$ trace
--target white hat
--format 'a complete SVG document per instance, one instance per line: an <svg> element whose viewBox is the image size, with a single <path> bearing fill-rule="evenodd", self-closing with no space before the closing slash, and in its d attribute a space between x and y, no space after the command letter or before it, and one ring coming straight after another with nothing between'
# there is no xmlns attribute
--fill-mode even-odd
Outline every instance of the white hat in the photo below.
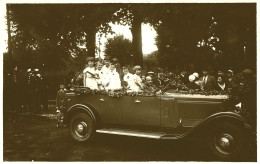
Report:
<svg viewBox="0 0 260 164"><path fill-rule="evenodd" d="M197 78L199 78L199 74L196 72L195 72L191 75L193 75Z"/></svg>
<svg viewBox="0 0 260 164"><path fill-rule="evenodd" d="M228 70L227 72L232 74L233 76L233 71L232 70Z"/></svg>
<svg viewBox="0 0 260 164"><path fill-rule="evenodd" d="M193 75L190 75L189 77L189 81L192 82L197 78Z"/></svg>

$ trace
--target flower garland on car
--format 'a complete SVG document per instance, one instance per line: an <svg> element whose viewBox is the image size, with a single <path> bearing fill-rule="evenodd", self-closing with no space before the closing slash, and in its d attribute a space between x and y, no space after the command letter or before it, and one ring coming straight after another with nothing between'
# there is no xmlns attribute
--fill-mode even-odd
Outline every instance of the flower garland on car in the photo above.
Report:
<svg viewBox="0 0 260 164"><path fill-rule="evenodd" d="M215 90L209 91L202 91L199 89L188 89L184 83L176 76L168 76L163 79L161 79L163 84L163 85L159 87L161 88L162 92L163 92L169 89L174 89L176 93L190 94L211 95L228 95L228 99L223 101L227 104L236 104L241 101L241 97L242 97L251 90L250 86L246 83L244 78L242 74L240 73L235 76L233 81L227 91L219 91ZM86 95L90 94L94 95L99 94L108 94L108 96L117 98L125 95L130 96L139 96L144 95L144 92L129 92L123 89L113 90L91 90L90 88L84 87L76 87L71 89L73 91L78 95ZM233 105L229 105L229 107L231 106L235 106Z"/></svg>

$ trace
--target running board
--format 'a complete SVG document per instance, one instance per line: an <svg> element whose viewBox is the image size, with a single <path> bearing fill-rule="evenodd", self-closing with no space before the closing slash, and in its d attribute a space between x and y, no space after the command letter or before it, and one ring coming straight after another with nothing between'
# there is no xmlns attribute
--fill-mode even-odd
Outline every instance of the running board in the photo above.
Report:
<svg viewBox="0 0 260 164"><path fill-rule="evenodd" d="M146 138L159 139L178 139L178 136L180 135L171 135L169 136L168 134L161 132L147 132L131 130L114 129L100 129L95 131L98 133L111 134L117 135L130 136Z"/></svg>

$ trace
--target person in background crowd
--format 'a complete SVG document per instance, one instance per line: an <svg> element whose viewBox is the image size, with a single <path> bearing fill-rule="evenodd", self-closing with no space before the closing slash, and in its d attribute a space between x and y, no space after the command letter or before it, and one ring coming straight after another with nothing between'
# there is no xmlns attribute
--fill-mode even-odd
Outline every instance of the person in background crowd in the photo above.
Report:
<svg viewBox="0 0 260 164"><path fill-rule="evenodd" d="M107 75L105 81L105 89L108 90L116 90L121 88L121 81L119 75L116 71L115 68L115 64L113 63L111 63L110 67L110 71Z"/></svg>
<svg viewBox="0 0 260 164"><path fill-rule="evenodd" d="M26 90L27 92L26 86L27 88L26 81L26 72L21 69L17 69L16 76L16 92L15 97L17 98L15 102L16 102L18 111L25 111L26 109Z"/></svg>
<svg viewBox="0 0 260 164"><path fill-rule="evenodd" d="M41 81L41 89L40 93L41 97L41 103L43 106L43 110L47 111L48 109L48 98L49 86L47 78L45 75L41 75L42 80Z"/></svg>
<svg viewBox="0 0 260 164"><path fill-rule="evenodd" d="M242 75L244 79L243 84L243 86L246 86L246 90L247 91L243 90L244 93L240 95L242 96L241 99L242 107L243 109L247 109L250 114L248 119L253 128L256 128L257 122L257 98L256 100L257 94L257 81L256 76L255 76L253 71L249 69L246 69L242 71Z"/></svg>
<svg viewBox="0 0 260 164"><path fill-rule="evenodd" d="M56 100L56 106L58 109L59 111L60 109L60 105L62 104L58 104L61 102L61 98L63 95L64 93L65 95L66 90L64 85L60 85L60 89L57 93Z"/></svg>
<svg viewBox="0 0 260 164"><path fill-rule="evenodd" d="M200 89L199 84L198 86L195 82L196 78L194 75L190 75L189 77L189 81L190 81L186 86L190 89L194 89L192 90L196 89Z"/></svg>
<svg viewBox="0 0 260 164"><path fill-rule="evenodd" d="M202 79L202 84L201 89L204 91L211 91L216 89L216 84L217 86L216 80L214 76L210 75L208 69L203 68L202 70L203 74L202 78L201 81Z"/></svg>
<svg viewBox="0 0 260 164"><path fill-rule="evenodd" d="M180 78L180 79L185 85L189 83L189 81L187 75L187 71L181 71Z"/></svg>
<svg viewBox="0 0 260 164"><path fill-rule="evenodd" d="M105 77L110 71L110 67L109 69L110 65L110 60L108 56L105 56L104 61L104 66L102 67L102 71Z"/></svg>
<svg viewBox="0 0 260 164"><path fill-rule="evenodd" d="M32 76L32 90L33 88L32 97L32 106L33 112L38 113L40 112L41 108L40 90L41 86L41 81L42 79L38 68L35 68L34 70L34 74Z"/></svg>
<svg viewBox="0 0 260 164"><path fill-rule="evenodd" d="M153 84L152 79L150 76L147 76L146 79L145 84L143 88L143 91L146 92L158 92L159 90L159 88L158 88Z"/></svg>
<svg viewBox="0 0 260 164"><path fill-rule="evenodd" d="M218 78L220 76L224 77L224 72L219 70L218 73Z"/></svg>
<svg viewBox="0 0 260 164"><path fill-rule="evenodd" d="M27 85L28 91L27 106L27 111L33 112L32 111L32 102L33 92L33 88L32 86L34 74L33 69L29 68L28 70L27 68Z"/></svg>
<svg viewBox="0 0 260 164"><path fill-rule="evenodd" d="M228 70L227 73L227 77L228 83L231 83L233 80L233 71L232 70Z"/></svg>
<svg viewBox="0 0 260 164"><path fill-rule="evenodd" d="M126 83L124 85L126 90L129 92L132 90L129 88L133 88L134 84L135 86L133 79L133 74L129 73L129 71L127 67L125 65L123 68L124 77L123 75L123 81Z"/></svg>
<svg viewBox="0 0 260 164"><path fill-rule="evenodd" d="M88 65L89 66L85 68L83 72L84 77L83 81L84 87L87 87L93 90L96 89L98 89L98 87L96 79L97 79L96 75L96 71L94 65L94 58L92 57L87 57L87 60L86 58Z"/></svg>
<svg viewBox="0 0 260 164"><path fill-rule="evenodd" d="M12 102L13 104L12 98L13 86L12 79L12 75L11 71L6 71L4 68L3 88L3 105L4 109L6 109L8 111L12 109Z"/></svg>
<svg viewBox="0 0 260 164"><path fill-rule="evenodd" d="M83 83L83 78L81 73L80 72L76 72L75 75L71 80L71 84L74 86L82 86L83 85L82 81Z"/></svg>
<svg viewBox="0 0 260 164"><path fill-rule="evenodd" d="M141 91L143 87L142 84L142 80L140 76L141 76L141 66L137 65L133 68L134 73L135 72L133 76L134 85L133 86L132 85L130 89L136 92L137 92Z"/></svg>
<svg viewBox="0 0 260 164"><path fill-rule="evenodd" d="M227 86L224 80L224 76L223 75L219 75L221 76L218 76L217 81L217 85L216 90L221 91L226 91L227 90Z"/></svg>

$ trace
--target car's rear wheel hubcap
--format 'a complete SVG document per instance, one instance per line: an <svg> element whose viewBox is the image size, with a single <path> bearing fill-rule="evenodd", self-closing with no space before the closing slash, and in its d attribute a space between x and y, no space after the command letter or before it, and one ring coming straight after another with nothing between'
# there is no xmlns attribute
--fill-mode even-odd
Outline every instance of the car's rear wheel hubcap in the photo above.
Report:
<svg viewBox="0 0 260 164"><path fill-rule="evenodd" d="M234 137L231 135L227 133L222 133L224 134L221 134L215 137L214 141L214 145L215 147L220 153L227 154L227 155L232 153L233 152L235 148L233 147L235 146L234 143Z"/></svg>

